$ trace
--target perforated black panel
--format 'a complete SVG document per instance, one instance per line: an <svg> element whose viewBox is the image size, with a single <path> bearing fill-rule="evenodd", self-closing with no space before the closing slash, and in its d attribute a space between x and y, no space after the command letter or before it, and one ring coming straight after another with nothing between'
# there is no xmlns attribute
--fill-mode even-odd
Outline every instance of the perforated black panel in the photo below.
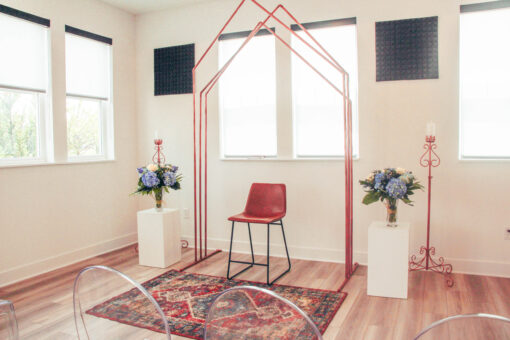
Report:
<svg viewBox="0 0 510 340"><path fill-rule="evenodd" d="M154 49L154 95L181 94L192 93L192 70L194 66L195 60L194 52L195 48L194 44L185 45Z"/></svg>
<svg viewBox="0 0 510 340"><path fill-rule="evenodd" d="M376 22L376 66L377 70L376 81L402 80L423 79L434 79L439 77L438 62L438 17L421 18L380 22Z"/></svg>

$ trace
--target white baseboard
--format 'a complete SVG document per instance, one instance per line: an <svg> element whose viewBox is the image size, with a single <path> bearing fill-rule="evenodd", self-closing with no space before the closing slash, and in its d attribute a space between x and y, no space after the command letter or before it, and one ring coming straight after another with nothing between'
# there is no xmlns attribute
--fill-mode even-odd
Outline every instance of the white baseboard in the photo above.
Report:
<svg viewBox="0 0 510 340"><path fill-rule="evenodd" d="M86 259L119 249L137 242L137 234L135 233L130 234L98 243L82 248L54 256L41 260L9 269L0 273L0 287L4 286L57 269Z"/></svg>
<svg viewBox="0 0 510 340"><path fill-rule="evenodd" d="M31 263L0 272L0 287L8 285L32 277L96 256L137 243L137 234L133 233L113 239ZM455 273L504 277L510 277L510 263L490 261L483 261L470 259L448 258L447 262L452 264ZM341 263L345 263L345 251L337 249L289 246L290 258L297 259ZM230 240L208 238L208 248L220 249L228 252ZM271 256L285 257L285 247L281 244L271 244ZM236 241L233 250L238 253L249 253L249 243L245 241ZM363 265L367 265L367 252L354 252L354 260ZM254 242L254 252L258 255L266 255L266 243ZM190 246L193 246L193 236L182 236L189 242Z"/></svg>
<svg viewBox="0 0 510 340"><path fill-rule="evenodd" d="M492 276L510 278L510 263L490 261L483 261L471 259L447 258L445 262L452 264L454 274L455 273L460 273L477 275Z"/></svg>
<svg viewBox="0 0 510 340"><path fill-rule="evenodd" d="M304 247L294 246L288 246L290 258L297 259L341 263L345 263L345 251L337 249ZM230 240L220 239L208 238L208 249L220 249L224 251L229 251ZM249 241L235 241L233 251L237 253L248 254L249 252ZM270 251L271 256L280 257L286 257L284 244L271 244ZM257 255L266 255L267 251L267 245L262 242L253 242L254 252ZM367 252L354 252L354 260L362 265L367 263ZM194 238L190 236L183 236L183 239L187 240L192 248L193 244Z"/></svg>
<svg viewBox="0 0 510 340"><path fill-rule="evenodd" d="M504 277L510 277L510 263L490 261L483 261L470 259L448 258L446 262L452 264L454 273ZM341 263L345 263L345 251L336 249L288 246L291 258L296 259ZM208 238L208 249L220 249L224 251L229 251L230 240ZM237 253L249 254L249 241L235 241L233 251ZM285 249L283 244L271 244L270 252L272 256L281 257L285 257ZM354 251L354 261L365 266L368 262L368 256L367 252ZM259 242L253 242L255 255L266 255L266 244ZM187 240L192 247L193 245L193 237L187 236L182 237Z"/></svg>

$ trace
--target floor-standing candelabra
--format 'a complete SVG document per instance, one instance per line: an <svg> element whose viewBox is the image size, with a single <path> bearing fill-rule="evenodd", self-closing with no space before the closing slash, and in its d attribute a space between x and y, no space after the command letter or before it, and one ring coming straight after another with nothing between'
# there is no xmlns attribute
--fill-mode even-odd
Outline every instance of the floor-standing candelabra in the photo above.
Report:
<svg viewBox="0 0 510 340"><path fill-rule="evenodd" d="M427 223L427 237L426 246L421 246L419 254L424 256L419 260L418 260L416 255L412 255L409 262L409 271L413 271L428 270L442 274L445 276L447 286L451 288L454 284L454 281L451 275L452 271L452 265L444 263L445 261L443 257L439 257L436 262L433 258L436 252L435 247L430 247L430 226L431 204L432 169L432 168L440 166L440 159L434 150L436 149L435 136L431 135L427 135L425 139L427 141L424 145L425 150L426 150L420 159L420 166L428 168L428 200Z"/></svg>

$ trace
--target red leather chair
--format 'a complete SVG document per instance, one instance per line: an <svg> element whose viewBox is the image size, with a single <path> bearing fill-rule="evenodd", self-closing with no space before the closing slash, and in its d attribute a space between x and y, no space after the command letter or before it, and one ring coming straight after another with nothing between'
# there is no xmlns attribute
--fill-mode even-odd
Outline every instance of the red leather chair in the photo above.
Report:
<svg viewBox="0 0 510 340"><path fill-rule="evenodd" d="M229 217L228 221L232 221L232 225L227 276L229 280L241 274L255 265L267 267L267 284L271 285L291 270L291 263L288 251L282 220L286 213L286 188L284 184L253 183L250 190L245 209L242 213ZM270 268L270 225L277 225L281 226L284 243L288 261L288 269L272 281L269 280ZM247 223L248 227L250 245L252 262L240 261L231 260L235 222L242 222ZM267 224L267 263L255 263L251 234L250 223L261 224ZM236 263L247 264L248 266L232 276L230 276L230 263Z"/></svg>

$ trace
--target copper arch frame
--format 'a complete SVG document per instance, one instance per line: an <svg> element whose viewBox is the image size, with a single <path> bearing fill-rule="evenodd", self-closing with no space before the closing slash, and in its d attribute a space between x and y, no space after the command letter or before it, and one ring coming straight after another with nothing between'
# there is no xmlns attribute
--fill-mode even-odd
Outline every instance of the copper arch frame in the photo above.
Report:
<svg viewBox="0 0 510 340"><path fill-rule="evenodd" d="M226 70L239 53L263 27L298 57L343 97L344 125L345 203L345 277L338 291L342 290L358 266L353 260L353 178L352 159L353 155L352 138L352 103L349 97L349 75L333 57L317 41L307 30L281 3L271 12L264 7L255 0L242 0L215 38L195 65L192 72L193 84L193 130L194 152L194 225L194 261L180 270L185 270L222 251L217 250L209 254L207 248L207 113L207 103L208 95ZM259 21L240 47L225 64L210 80L200 92L199 103L198 131L199 135L197 139L197 104L196 73L197 69L240 9L247 1L252 3L268 15L264 21ZM342 91L315 68L312 64L296 51L279 35L265 24L270 18L274 20L298 39L340 73L342 77ZM294 21L322 52L318 50L278 18L275 13L281 9ZM198 143L198 165L197 162L197 141ZM202 177L205 181L202 187Z"/></svg>

